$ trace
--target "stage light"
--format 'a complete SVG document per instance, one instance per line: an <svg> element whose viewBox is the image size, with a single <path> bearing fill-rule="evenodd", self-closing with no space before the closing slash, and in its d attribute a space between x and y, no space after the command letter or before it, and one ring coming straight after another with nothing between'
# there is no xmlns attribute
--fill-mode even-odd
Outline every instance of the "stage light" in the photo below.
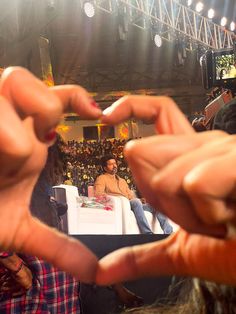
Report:
<svg viewBox="0 0 236 314"><path fill-rule="evenodd" d="M227 23L227 18L226 17L222 17L221 22L220 23L222 27L225 27Z"/></svg>
<svg viewBox="0 0 236 314"><path fill-rule="evenodd" d="M187 0L187 6L191 6L193 1L191 0Z"/></svg>
<svg viewBox="0 0 236 314"><path fill-rule="evenodd" d="M84 7L84 11L87 17L92 18L95 14L95 8L93 4L94 3L89 2L85 2L83 6Z"/></svg>
<svg viewBox="0 0 236 314"><path fill-rule="evenodd" d="M154 38L154 42L157 47L160 48L162 45L162 39L160 35L159 34L155 34Z"/></svg>
<svg viewBox="0 0 236 314"><path fill-rule="evenodd" d="M48 0L47 4L48 8L54 9L55 7L55 0Z"/></svg>
<svg viewBox="0 0 236 314"><path fill-rule="evenodd" d="M236 30L235 29L236 27L234 22L231 22L230 25L230 29L232 32Z"/></svg>
<svg viewBox="0 0 236 314"><path fill-rule="evenodd" d="M214 17L215 13L215 12L212 8L208 10L208 18L211 19Z"/></svg>
<svg viewBox="0 0 236 314"><path fill-rule="evenodd" d="M198 13L200 13L203 9L204 6L202 2L198 2L196 5L196 8L195 8Z"/></svg>

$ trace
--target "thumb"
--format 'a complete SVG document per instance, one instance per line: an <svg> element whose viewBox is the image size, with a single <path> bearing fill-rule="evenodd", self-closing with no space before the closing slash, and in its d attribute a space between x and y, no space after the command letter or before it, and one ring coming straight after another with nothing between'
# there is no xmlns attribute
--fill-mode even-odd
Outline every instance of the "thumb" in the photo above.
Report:
<svg viewBox="0 0 236 314"><path fill-rule="evenodd" d="M173 236L163 241L160 241L152 243L130 247L123 248L109 254L100 260L97 272L96 279L96 283L102 285L108 285L120 282L132 280L144 277L156 276L161 275L170 274L171 270L173 271L173 262L170 257L168 252L168 248L173 240Z"/></svg>
<svg viewBox="0 0 236 314"><path fill-rule="evenodd" d="M98 284L105 285L146 277L171 275L184 276L195 276L204 279L221 283L236 285L236 271L235 267L236 259L236 240L221 240L214 238L193 234L189 234L181 229L173 235L164 240L153 243L126 248L121 249L101 259L97 270L96 281Z"/></svg>
<svg viewBox="0 0 236 314"><path fill-rule="evenodd" d="M95 277L97 265L97 257L85 246L79 241L65 235L47 226L34 218L30 218L28 222L29 227L27 232L24 232L22 227L18 235L18 239L25 239L19 242L24 244L20 246L20 251L39 257L51 263L56 267L67 272L76 277L83 282L90 283L95 281Z"/></svg>

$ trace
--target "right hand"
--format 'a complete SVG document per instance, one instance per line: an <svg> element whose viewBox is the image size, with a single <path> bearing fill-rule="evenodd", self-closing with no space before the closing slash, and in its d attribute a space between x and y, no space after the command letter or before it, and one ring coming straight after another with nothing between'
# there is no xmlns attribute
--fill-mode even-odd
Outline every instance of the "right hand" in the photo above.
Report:
<svg viewBox="0 0 236 314"><path fill-rule="evenodd" d="M236 227L236 188L235 184L236 180L235 160L236 160L235 137L219 131L204 132L196 134L191 128L188 122L170 99L161 97L132 96L119 101L105 113L103 122L110 123L119 122L132 116L139 117L154 117L158 131L161 135L131 142L126 149L126 156L139 188L150 204L165 214L185 229L181 229L163 241L121 249L110 254L99 261L99 267L97 273L97 283L105 285L150 276L170 275L191 276L226 284L236 285L236 272L235 268L236 258L236 238L226 239L226 227L230 224Z"/></svg>
<svg viewBox="0 0 236 314"><path fill-rule="evenodd" d="M234 150L234 139L225 133L218 131L213 132L195 133L191 126L172 99L165 97L133 96L126 96L115 103L109 108L104 111L102 122L110 124L115 124L132 117L143 119L152 119L155 123L158 134L159 135L129 142L125 149L125 154L134 178L139 190L149 203L155 208L163 213L186 230L190 232L194 232L216 236L225 236L224 218L212 220L212 209L206 209L206 204L202 207L204 201L208 192L205 188L214 186L219 183L218 192L222 188L220 181L216 180L212 183L207 181L208 177L202 173L201 181L196 175L195 168L198 169L198 164L204 164L205 160L229 153ZM194 173L191 184L187 182L187 176L190 172ZM211 167L213 175L215 172L213 167ZM232 183L228 178L229 184L229 188ZM224 214L227 215L227 209L225 208ZM212 203L215 195L213 192ZM209 213L210 217L205 217ZM200 206L201 199L203 200Z"/></svg>

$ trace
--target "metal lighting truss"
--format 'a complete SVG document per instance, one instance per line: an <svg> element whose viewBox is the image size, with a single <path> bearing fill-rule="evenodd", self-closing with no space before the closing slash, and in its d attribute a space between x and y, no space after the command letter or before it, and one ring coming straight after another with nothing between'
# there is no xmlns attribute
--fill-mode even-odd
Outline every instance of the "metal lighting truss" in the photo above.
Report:
<svg viewBox="0 0 236 314"><path fill-rule="evenodd" d="M131 24L143 29L151 29L160 35L163 40L172 41L177 39L185 41L186 48L191 49L194 44L199 44L207 48L214 49L228 48L233 47L235 37L234 33L214 23L210 20L187 7L183 5L176 0L92 0L97 9L103 10L105 12L122 16L122 19L125 24L124 29L127 33L127 25Z"/></svg>

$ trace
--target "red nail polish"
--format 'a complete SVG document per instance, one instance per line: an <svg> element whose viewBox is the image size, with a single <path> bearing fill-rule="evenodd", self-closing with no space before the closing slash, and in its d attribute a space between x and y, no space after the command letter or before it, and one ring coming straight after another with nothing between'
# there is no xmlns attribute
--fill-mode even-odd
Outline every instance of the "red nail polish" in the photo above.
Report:
<svg viewBox="0 0 236 314"><path fill-rule="evenodd" d="M53 130L49 131L45 136L45 140L48 142L52 142L56 138L57 134L54 128Z"/></svg>
<svg viewBox="0 0 236 314"><path fill-rule="evenodd" d="M90 103L92 104L90 105L96 108L100 108L98 104L95 100L92 99Z"/></svg>

